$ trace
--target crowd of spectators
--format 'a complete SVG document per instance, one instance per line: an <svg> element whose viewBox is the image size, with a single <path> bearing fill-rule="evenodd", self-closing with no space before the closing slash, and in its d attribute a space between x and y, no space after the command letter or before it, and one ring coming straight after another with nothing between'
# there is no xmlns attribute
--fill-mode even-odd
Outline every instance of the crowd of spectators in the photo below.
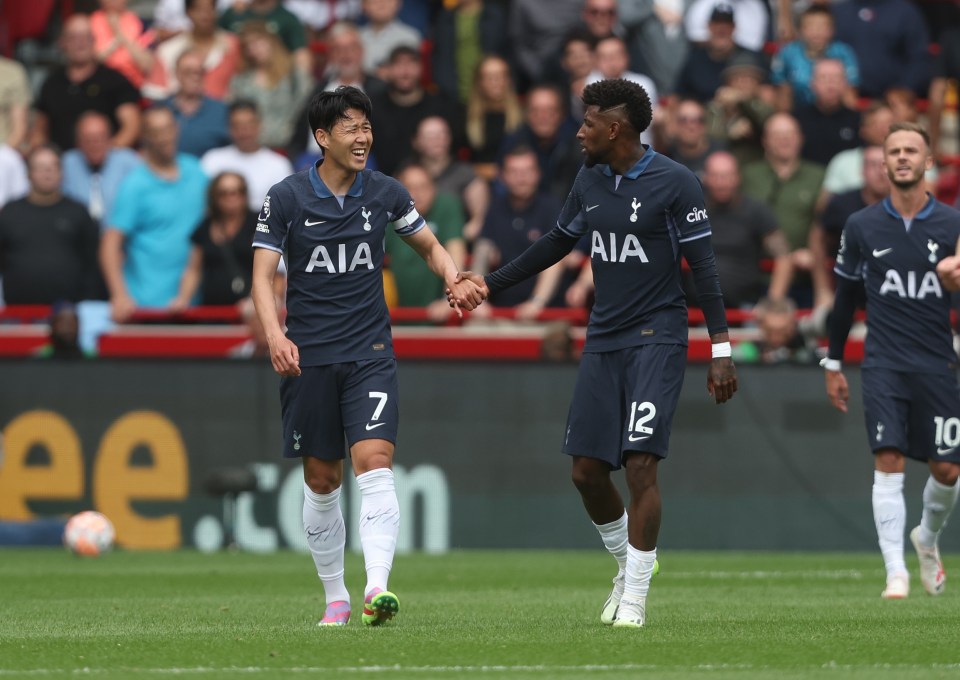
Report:
<svg viewBox="0 0 960 680"><path fill-rule="evenodd" d="M844 220L855 210L883 198L887 189L879 145L893 121L922 119L930 129L939 165L927 177L931 193L950 194L956 130L946 123L960 73L960 3L913 0L223 0L73 0L68 16L56 2L42 29L22 34L11 23L0 70L0 303L54 305L69 315L79 301L101 300L119 324L143 307L176 313L196 304L244 304L250 288L250 236L270 185L321 160L305 120L311 93L354 84L372 97L375 143L368 167L396 176L414 195L421 212L460 265L486 272L509 260L552 225L579 168L580 93L587 84L608 77L640 82L654 101L654 121L642 140L690 169L703 181L727 306L777 320L796 309L828 309L832 302L831 266ZM535 319L545 306L589 306L591 299L588 242L562 263L486 308L515 307L517 318ZM440 290L420 275L396 239L386 241L388 292L396 305L425 307L435 323L449 318Z"/></svg>

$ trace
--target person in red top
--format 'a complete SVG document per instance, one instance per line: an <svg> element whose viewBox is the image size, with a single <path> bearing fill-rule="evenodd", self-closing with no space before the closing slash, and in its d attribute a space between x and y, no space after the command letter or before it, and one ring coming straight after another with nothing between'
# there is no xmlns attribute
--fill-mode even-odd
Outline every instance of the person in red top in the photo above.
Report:
<svg viewBox="0 0 960 680"><path fill-rule="evenodd" d="M154 35L152 31L144 31L143 23L135 13L127 9L127 0L100 0L100 9L90 15L91 30L94 36L94 47L98 60L120 72L138 89L142 86L153 66L154 57L148 48L153 41Z"/></svg>

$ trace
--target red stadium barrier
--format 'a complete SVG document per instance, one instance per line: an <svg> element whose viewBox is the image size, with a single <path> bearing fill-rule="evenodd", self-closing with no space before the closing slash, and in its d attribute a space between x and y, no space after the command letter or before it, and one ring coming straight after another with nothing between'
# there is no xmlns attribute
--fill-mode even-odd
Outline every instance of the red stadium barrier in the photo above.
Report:
<svg viewBox="0 0 960 680"><path fill-rule="evenodd" d="M402 308L392 311L394 344L398 358L423 360L465 360L530 361L542 358L544 339L553 330L543 323L509 322L516 316L512 308L490 308L490 324L464 324L453 315L445 325L432 325L424 308ZM174 316L163 310L141 310L134 316L135 322L121 326L100 336L98 353L103 357L136 358L224 358L236 355L243 344L250 340L249 329L240 323L236 307L196 307ZM30 357L48 342L47 318L51 309L45 306L9 306L0 310L0 357ZM587 312L581 309L545 309L539 321L564 321L570 324L570 336L575 353L582 349L586 334ZM688 313L691 326L688 356L693 362L709 361L711 350L702 312L692 308ZM759 334L752 311L728 310L731 340L735 344L757 340ZM862 336L852 336L847 346L846 361L857 362L863 359ZM809 314L811 310L800 310L799 315ZM860 312L856 317L862 321L864 317Z"/></svg>

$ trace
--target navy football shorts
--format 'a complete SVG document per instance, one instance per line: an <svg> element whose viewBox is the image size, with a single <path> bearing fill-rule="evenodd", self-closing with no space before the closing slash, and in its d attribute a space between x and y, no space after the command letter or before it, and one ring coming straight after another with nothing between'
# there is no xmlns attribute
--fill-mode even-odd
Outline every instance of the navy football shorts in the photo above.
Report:
<svg viewBox="0 0 960 680"><path fill-rule="evenodd" d="M672 422L681 391L686 365L687 348L681 345L649 344L616 351L583 354L568 417L563 452L570 455L595 458L608 462L613 469L620 469L626 452L647 452L662 458L667 457Z"/></svg>
<svg viewBox="0 0 960 680"><path fill-rule="evenodd" d="M867 434L872 451L891 447L911 458L922 461L937 460L960 462L960 397L956 375L952 373L911 373L881 368L863 368L862 373L862 394Z"/></svg>
<svg viewBox="0 0 960 680"><path fill-rule="evenodd" d="M364 439L382 439L395 443L398 429L398 388L396 360L391 358L318 366L303 367L300 377L282 377L280 386L283 432L283 456L290 458L310 456L326 460L344 459L346 454L345 441L348 447Z"/></svg>

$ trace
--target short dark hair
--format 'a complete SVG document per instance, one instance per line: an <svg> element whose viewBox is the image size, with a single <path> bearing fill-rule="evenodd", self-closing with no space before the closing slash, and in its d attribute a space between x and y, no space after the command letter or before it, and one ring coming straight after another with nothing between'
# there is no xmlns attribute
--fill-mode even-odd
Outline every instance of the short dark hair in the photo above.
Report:
<svg viewBox="0 0 960 680"><path fill-rule="evenodd" d="M505 152L499 164L499 169L501 172L505 169L508 159L512 159L530 156L534 158L534 163L538 171L542 173L542 169L540 165L540 161L535 149L531 146L522 142L520 142L508 148Z"/></svg>
<svg viewBox="0 0 960 680"><path fill-rule="evenodd" d="M393 48L390 52L386 61L387 64L393 64L401 57L408 57L419 62L422 59L419 50L410 45L404 43Z"/></svg>
<svg viewBox="0 0 960 680"><path fill-rule="evenodd" d="M355 109L363 112L368 119L372 116L372 105L368 96L358 88L351 86L340 86L336 90L319 92L313 96L308 107L308 120L312 134L319 129L331 131L336 122L345 118L348 109Z"/></svg>
<svg viewBox="0 0 960 680"><path fill-rule="evenodd" d="M586 26L578 26L569 31L564 38L562 45L564 53L570 44L577 42L582 42L588 45L591 51L595 49L598 41L597 37L592 34Z"/></svg>
<svg viewBox="0 0 960 680"><path fill-rule="evenodd" d="M608 79L596 82L584 88L582 100L586 107L597 106L601 112L622 106L626 108L627 118L632 126L639 135L649 127L652 119L652 108L649 96L641 85L622 79Z"/></svg>
<svg viewBox="0 0 960 680"><path fill-rule="evenodd" d="M836 23L830 8L824 5L813 4L801 13L799 21L802 22L806 18L820 16L828 18L832 23Z"/></svg>
<svg viewBox="0 0 960 680"><path fill-rule="evenodd" d="M533 147L525 143L519 142L506 150L504 154L504 160L509 157L515 157L531 155L538 157Z"/></svg>
<svg viewBox="0 0 960 680"><path fill-rule="evenodd" d="M260 114L258 104L252 100L246 99L238 99L231 103L228 108L228 118L232 117L235 112L242 111L250 111L259 118Z"/></svg>

